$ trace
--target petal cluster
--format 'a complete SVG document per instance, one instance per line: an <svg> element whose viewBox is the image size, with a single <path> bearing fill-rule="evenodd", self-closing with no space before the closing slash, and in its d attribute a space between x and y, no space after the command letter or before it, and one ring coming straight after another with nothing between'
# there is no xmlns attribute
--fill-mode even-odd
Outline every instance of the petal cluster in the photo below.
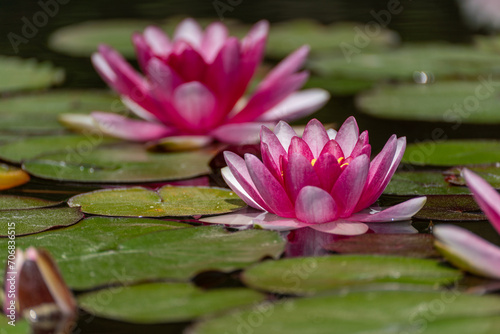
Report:
<svg viewBox="0 0 500 334"><path fill-rule="evenodd" d="M231 143L249 142L258 138L258 132L262 124L273 125L280 119L289 120L305 116L321 107L329 98L328 92L320 89L299 90L308 78L308 73L300 70L308 53L308 46L301 47L276 66L260 83L250 96L244 95L262 59L269 27L267 21L258 22L242 40L229 36L227 27L219 22L212 23L204 30L192 19L186 19L180 23L171 39L158 28L150 25L142 34L136 33L132 38L143 75L137 72L117 51L103 44L91 58L94 66L103 79L120 94L127 107L144 120L132 120L116 114L94 112L91 117L105 133L128 140L145 141L171 136L200 135Z"/></svg>
<svg viewBox="0 0 500 334"><path fill-rule="evenodd" d="M253 155L246 154L244 159L231 152L225 152L225 158L228 166L222 170L222 175L229 186L251 207L268 212L281 217L297 219L304 226L309 226L327 232L337 233L345 227L345 221L376 222L408 219L422 207L426 198L416 198L380 212L374 211L362 212L377 200L384 190L398 166L406 145L406 139L392 136L378 155L370 162L371 149L367 131L360 134L358 126L354 117L349 117L338 131L331 129L327 131L319 121L314 119L308 123L301 139L287 123L281 122L275 127L274 132L263 126L261 132L261 149L262 161ZM364 233L367 229L366 224L357 224L353 234ZM351 234L348 230L341 234Z"/></svg>
<svg viewBox="0 0 500 334"><path fill-rule="evenodd" d="M476 274L483 276L500 279L500 247L497 246L479 237L465 229L452 225L441 225L434 227L433 233L437 239L436 246L448 260L459 267ZM463 174L466 181L467 185L471 190L476 201L484 212L495 229L500 235L500 194L483 179L479 176L469 170L464 169Z"/></svg>

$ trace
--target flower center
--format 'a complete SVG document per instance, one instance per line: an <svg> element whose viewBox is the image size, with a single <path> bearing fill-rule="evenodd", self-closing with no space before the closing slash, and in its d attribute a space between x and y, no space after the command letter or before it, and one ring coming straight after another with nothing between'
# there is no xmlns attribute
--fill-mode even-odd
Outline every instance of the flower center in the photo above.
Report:
<svg viewBox="0 0 500 334"><path fill-rule="evenodd" d="M317 160L318 159L312 159L311 161L311 165L314 166Z"/></svg>

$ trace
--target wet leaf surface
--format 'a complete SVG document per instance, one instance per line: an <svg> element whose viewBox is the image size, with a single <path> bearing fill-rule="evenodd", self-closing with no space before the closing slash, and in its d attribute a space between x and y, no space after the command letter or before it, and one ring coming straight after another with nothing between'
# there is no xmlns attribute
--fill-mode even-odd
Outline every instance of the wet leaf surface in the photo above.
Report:
<svg viewBox="0 0 500 334"><path fill-rule="evenodd" d="M67 204L72 207L81 207L82 212L93 214L112 216L132 216L152 217L209 215L226 213L240 209L246 205L235 193L228 189L201 187L180 187L164 186L156 192L142 187L107 189L83 194L72 197Z"/></svg>
<svg viewBox="0 0 500 334"><path fill-rule="evenodd" d="M312 294L345 286L349 286L378 283L397 283L437 286L451 283L461 278L461 273L457 270L442 266L438 261L405 257L366 255L337 255L335 256L299 258L284 259L279 261L268 261L252 266L243 273L242 279L247 285L256 289L284 294Z"/></svg>
<svg viewBox="0 0 500 334"><path fill-rule="evenodd" d="M425 205L414 217L416 219L446 221L479 221L488 219L481 211L479 207L471 195L433 195L427 197L427 201Z"/></svg>
<svg viewBox="0 0 500 334"><path fill-rule="evenodd" d="M140 323L144 324L189 321L198 317L222 313L235 308L250 306L263 301L266 296L253 290L242 288L227 288L204 291L188 283L152 283L123 287L118 287L100 290L80 295L78 299L79 306L84 310L96 316L134 323ZM110 303L102 303L102 295L110 295Z"/></svg>
<svg viewBox="0 0 500 334"><path fill-rule="evenodd" d="M474 172L484 179L493 187L500 190L500 167L498 163L493 165L475 166L467 166L467 170L468 169ZM444 173L447 182L453 185L462 186L466 186L465 180L461 174L464 167L455 167L447 170Z"/></svg>
<svg viewBox="0 0 500 334"><path fill-rule="evenodd" d="M31 209L47 207L58 205L60 202L55 201L51 201L32 197L28 197L11 195L0 195L0 211L9 210Z"/></svg>
<svg viewBox="0 0 500 334"><path fill-rule="evenodd" d="M384 194L409 196L422 195L453 195L470 194L470 191L465 187L453 186L445 181L445 176L440 171L420 171L416 172L399 172L394 174L390 182L384 192Z"/></svg>

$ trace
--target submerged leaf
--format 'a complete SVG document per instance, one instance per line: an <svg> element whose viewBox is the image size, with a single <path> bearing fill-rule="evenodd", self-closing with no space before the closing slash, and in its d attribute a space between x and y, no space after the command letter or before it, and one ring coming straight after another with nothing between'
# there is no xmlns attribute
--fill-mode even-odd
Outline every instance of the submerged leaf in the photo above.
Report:
<svg viewBox="0 0 500 334"><path fill-rule="evenodd" d="M486 220L486 216L481 211L478 205L470 195L432 195L427 197L426 205L413 217L416 219L446 221L475 221Z"/></svg>
<svg viewBox="0 0 500 334"><path fill-rule="evenodd" d="M246 205L235 193L227 189L202 187L181 187L163 186L157 192L141 187L106 189L78 195L68 200L68 205L72 207L81 207L82 211L86 213L111 216L150 217L207 215L226 213L240 209Z"/></svg>

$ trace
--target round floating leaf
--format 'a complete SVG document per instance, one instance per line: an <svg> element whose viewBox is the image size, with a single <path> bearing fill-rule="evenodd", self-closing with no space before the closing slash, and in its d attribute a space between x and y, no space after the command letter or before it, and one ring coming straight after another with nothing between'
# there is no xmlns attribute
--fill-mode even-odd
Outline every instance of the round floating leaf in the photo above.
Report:
<svg viewBox="0 0 500 334"><path fill-rule="evenodd" d="M401 120L439 122L448 122L457 124L466 123L481 123L485 124L500 123L500 114L498 110L498 93L494 93L500 83L496 81L490 81L485 79L483 83L473 82L438 82L427 85L414 84L392 85L383 85L372 91L359 96L356 101L359 108L366 113L377 117ZM480 92L481 100L476 96Z"/></svg>
<svg viewBox="0 0 500 334"><path fill-rule="evenodd" d="M209 148L202 150L183 152L160 153L147 151L143 145L137 144L124 143L119 145L102 145L96 148L87 150L83 153L79 150L43 155L34 160L27 161L23 164L23 168L32 175L42 178L62 181L119 183L133 183L178 180L196 177L211 173L208 164L215 153ZM0 156L2 156L2 147L0 147Z"/></svg>
<svg viewBox="0 0 500 334"><path fill-rule="evenodd" d="M243 273L242 279L249 286L261 290L285 294L309 294L346 286L376 283L398 283L415 284L436 286L451 283L461 278L461 273L456 270L442 266L436 261L432 260L403 257L362 255L339 255L335 256L300 258L292 258L276 261L266 261L251 267Z"/></svg>
<svg viewBox="0 0 500 334"><path fill-rule="evenodd" d="M468 77L475 80L479 74L489 75L500 68L496 55L487 52L483 52L473 47L441 44L437 45L416 45L407 45L397 49L387 51L354 53L347 58L343 55L326 55L310 60L310 67L321 75L339 78L353 78L374 81L393 79L393 80L414 81L421 83L432 82L436 79L444 79L460 77Z"/></svg>
<svg viewBox="0 0 500 334"><path fill-rule="evenodd" d="M276 58L283 58L303 45L309 45L312 53L323 53L328 52L328 54L336 53L341 54L344 49L355 48L355 42L366 28L365 24L349 22L338 23L330 25L324 25L313 20L303 19L299 19L273 24L269 32L268 41L266 48L266 54L271 57ZM379 27L378 33L370 39L363 51L379 49L393 45L399 42L399 37L397 33Z"/></svg>
<svg viewBox="0 0 500 334"><path fill-rule="evenodd" d="M500 161L500 141L490 140L448 140L444 141L428 141L415 144L409 144L407 147L401 162L417 165L442 166L472 165L475 164L492 164Z"/></svg>
<svg viewBox="0 0 500 334"><path fill-rule="evenodd" d="M427 196L427 200L425 206L413 217L416 219L446 221L479 221L488 219L481 211L474 199L469 195L433 195L431 196Z"/></svg>
<svg viewBox="0 0 500 334"><path fill-rule="evenodd" d="M104 139L100 133L90 133L87 135L44 136L24 138L17 141L8 142L0 146L0 158L13 163L20 163L25 160L34 158L40 155L59 151L64 152L62 155L79 162L99 145L116 141L112 139Z"/></svg>
<svg viewBox="0 0 500 334"><path fill-rule="evenodd" d="M343 254L366 254L389 255L393 255L415 257L438 257L439 253L434 248L434 236L427 234L362 234L364 235L355 236L335 241L323 247L327 250Z"/></svg>
<svg viewBox="0 0 500 334"><path fill-rule="evenodd" d="M81 207L82 212L93 214L112 216L149 217L182 216L208 215L225 213L240 209L246 205L236 194L227 189L203 187L180 187L164 186L156 192L142 187L107 189L81 194L73 197L67 202L70 207Z"/></svg>
<svg viewBox="0 0 500 334"><path fill-rule="evenodd" d="M64 72L62 69L54 68L49 62L39 63L33 59L26 60L21 58L0 56L0 78L3 78L0 82L0 92L5 92L40 89L52 86L52 85L61 83L64 79Z"/></svg>
<svg viewBox="0 0 500 334"><path fill-rule="evenodd" d="M43 199L35 198L31 197L27 197L8 195L0 195L0 211L9 210L14 210L31 209L47 207L58 205L60 202L51 201Z"/></svg>
<svg viewBox="0 0 500 334"><path fill-rule="evenodd" d="M29 175L20 169L15 167L0 163L0 190L8 189L27 183L30 179Z"/></svg>
<svg viewBox="0 0 500 334"><path fill-rule="evenodd" d="M66 282L71 288L79 290L89 289L108 284L127 284L162 279L185 281L204 271L215 270L227 272L243 268L267 256L278 257L283 251L285 242L277 233L263 230L248 230L232 233L219 226L180 228L187 225L143 218L114 218L94 217L67 228L50 231L35 235L17 238L16 245L23 248L30 246L43 247L51 253L56 261ZM0 247L6 255L6 240L0 239Z"/></svg>
<svg viewBox="0 0 500 334"><path fill-rule="evenodd" d="M39 209L30 209L18 210L0 211L0 236L4 237L10 235L15 232L15 236L19 236L37 233L51 229L55 227L61 227L75 224L83 218L83 214L76 208L43 208Z"/></svg>
<svg viewBox="0 0 500 334"><path fill-rule="evenodd" d="M124 108L118 97L110 93L99 91L58 90L53 92L49 92L26 95L19 95L0 99L0 116L3 120L0 124L0 131L5 132L19 134L40 134L61 133L66 129L58 122L58 116L64 113L88 114L92 111L99 110L109 111L107 110L122 111Z"/></svg>
<svg viewBox="0 0 500 334"><path fill-rule="evenodd" d="M151 283L138 285L112 288L88 293L78 296L78 302L80 307L91 314L101 317L134 323L140 323L144 324L189 321L198 317L212 315L232 309L262 302L266 296L252 290L241 288L229 288L204 291L188 283ZM111 296L109 303L103 304L100 297L104 294Z"/></svg>
<svg viewBox="0 0 500 334"><path fill-rule="evenodd" d="M451 195L470 194L469 189L465 187L453 186L445 181L445 177L441 172L431 171L422 171L420 172L399 172L394 174L390 182L386 188L384 194L409 196L420 195Z"/></svg>
<svg viewBox="0 0 500 334"><path fill-rule="evenodd" d="M312 333L319 334L342 333L371 333L384 334L405 333L440 334L444 333L465 334L494 334L500 330L500 299L496 296L480 296L464 294L456 290L436 292L408 291L381 291L353 292L336 295L307 298L281 300L274 304L269 303L258 305L251 309L235 312L199 323L187 331L189 334L250 333L255 334L282 333L293 334Z"/></svg>
<svg viewBox="0 0 500 334"><path fill-rule="evenodd" d="M495 164L493 165L473 166L469 166L466 168L476 173L484 179L493 187L500 190L500 165ZM466 182L461 173L462 173L463 167L456 167L449 169L443 173L446 177L446 181L453 185L461 186L465 186Z"/></svg>

